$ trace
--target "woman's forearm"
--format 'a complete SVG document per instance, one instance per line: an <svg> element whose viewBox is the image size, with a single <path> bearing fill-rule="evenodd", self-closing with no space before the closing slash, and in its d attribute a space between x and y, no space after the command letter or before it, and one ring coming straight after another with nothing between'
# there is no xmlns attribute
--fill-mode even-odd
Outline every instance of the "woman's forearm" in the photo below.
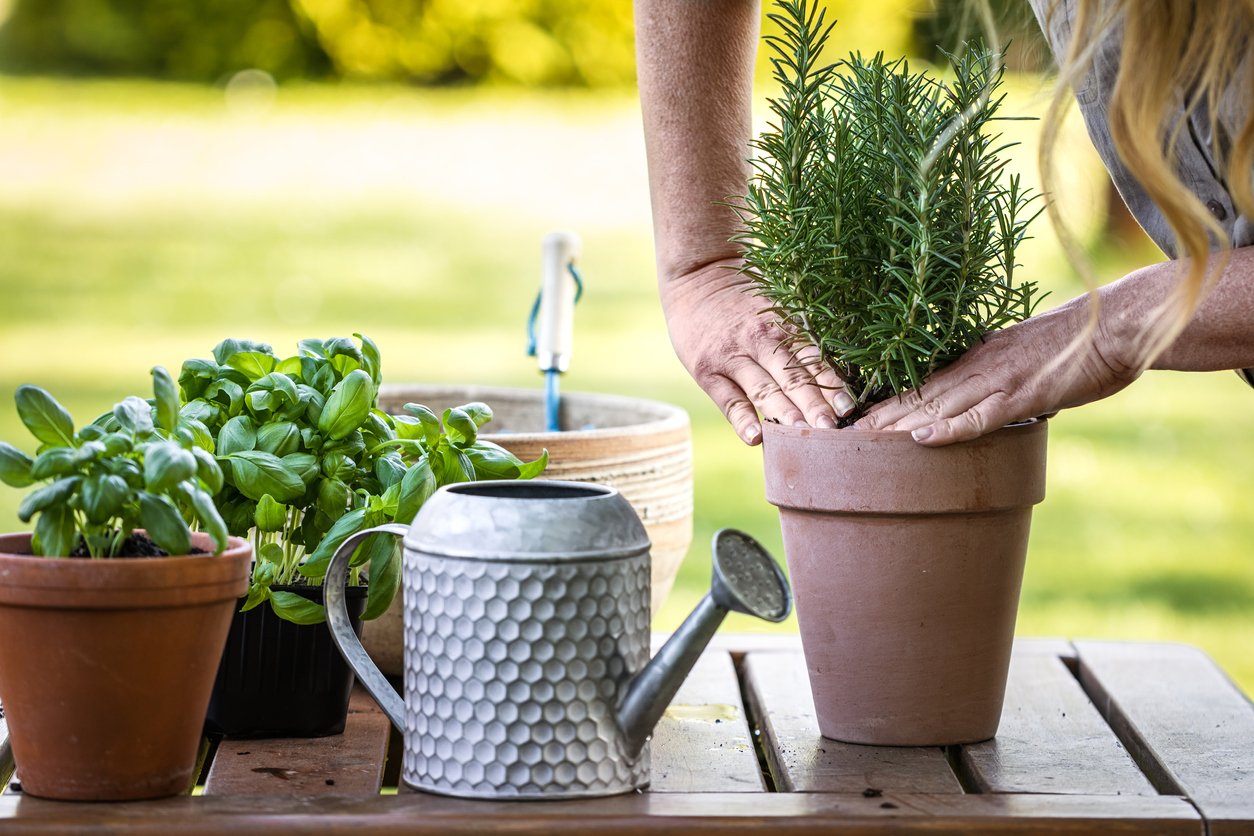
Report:
<svg viewBox="0 0 1254 836"><path fill-rule="evenodd" d="M661 282L685 276L704 265L736 257L736 247L727 241L738 225L733 211L719 203L744 192L748 175L752 80L758 30L758 3L754 0L638 0L635 4L638 76L642 105L659 276Z"/></svg>

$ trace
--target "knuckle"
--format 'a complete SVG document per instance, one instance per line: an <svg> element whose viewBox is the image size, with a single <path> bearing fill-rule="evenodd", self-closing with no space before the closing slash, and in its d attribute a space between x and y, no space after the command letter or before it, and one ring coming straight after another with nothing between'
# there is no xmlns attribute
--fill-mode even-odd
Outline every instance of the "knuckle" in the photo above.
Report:
<svg viewBox="0 0 1254 836"><path fill-rule="evenodd" d="M759 404L781 394L782 391L779 385L773 380L768 380L760 383L753 388L748 394L751 401Z"/></svg>

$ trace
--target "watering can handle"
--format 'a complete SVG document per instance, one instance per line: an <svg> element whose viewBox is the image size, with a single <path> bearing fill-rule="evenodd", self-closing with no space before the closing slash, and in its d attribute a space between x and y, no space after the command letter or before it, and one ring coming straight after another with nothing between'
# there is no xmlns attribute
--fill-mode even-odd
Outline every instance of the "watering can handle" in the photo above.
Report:
<svg viewBox="0 0 1254 836"><path fill-rule="evenodd" d="M368 654L351 626L347 610L345 589L351 555L365 538L376 533L385 533L402 538L407 532L408 526L389 524L363 530L352 535L342 543L331 560L324 581L324 591L328 625L332 638L344 659L355 672L357 677L388 716L394 726L403 733L405 729L405 712L403 699L394 689Z"/></svg>

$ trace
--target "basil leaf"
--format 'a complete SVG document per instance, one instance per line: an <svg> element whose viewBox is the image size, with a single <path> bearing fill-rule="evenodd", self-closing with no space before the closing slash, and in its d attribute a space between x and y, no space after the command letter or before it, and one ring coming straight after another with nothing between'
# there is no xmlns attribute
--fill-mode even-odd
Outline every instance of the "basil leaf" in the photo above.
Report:
<svg viewBox="0 0 1254 836"><path fill-rule="evenodd" d="M352 372L336 385L327 399L318 420L318 429L330 439L335 440L343 439L363 425L370 413L375 395L373 382L368 374L359 370Z"/></svg>
<svg viewBox="0 0 1254 836"><path fill-rule="evenodd" d="M549 461L549 454L547 449L543 449L541 454L537 459L530 462L523 463L517 478L523 480L530 480L541 474L546 468Z"/></svg>
<svg viewBox="0 0 1254 836"><path fill-rule="evenodd" d="M33 515L51 507L63 505L73 495L83 477L76 475L59 479L26 495L18 509L18 517L23 522L29 522Z"/></svg>
<svg viewBox="0 0 1254 836"><path fill-rule="evenodd" d="M370 536L363 546L363 551L369 558L369 583L366 608L362 616L362 620L372 620L382 615L390 606L399 587L402 564L402 551L399 542L390 534L381 533Z"/></svg>
<svg viewBox="0 0 1254 836"><path fill-rule="evenodd" d="M250 585L248 594L244 604L238 612L246 612L269 600L271 593L268 584L263 585L252 582Z"/></svg>
<svg viewBox="0 0 1254 836"><path fill-rule="evenodd" d="M168 441L148 444L144 451L144 478L146 487L153 492L160 493L167 491L175 485L195 476L197 472L197 463L193 454L180 446L175 442Z"/></svg>
<svg viewBox="0 0 1254 836"><path fill-rule="evenodd" d="M364 359L364 368L370 375L376 386L381 382L381 354L376 344L368 337L359 333L353 333L362 343L361 353Z"/></svg>
<svg viewBox="0 0 1254 836"><path fill-rule="evenodd" d="M234 486L247 497L259 501L268 493L281 502L293 501L303 496L305 485L299 475L286 466L282 460L272 454L256 451L242 451L225 457L229 461Z"/></svg>
<svg viewBox="0 0 1254 836"><path fill-rule="evenodd" d="M49 508L41 513L35 527L35 537L39 545L39 553L48 557L68 557L77 545L77 533L71 509L63 504Z"/></svg>
<svg viewBox="0 0 1254 836"><path fill-rule="evenodd" d="M266 494L258 501L254 514L254 521L258 530L264 532L274 532L283 530L287 521L288 506L277 502L271 495Z"/></svg>
<svg viewBox="0 0 1254 836"><path fill-rule="evenodd" d="M79 495L82 509L89 523L98 525L115 516L120 516L124 504L130 497L130 489L125 479L120 476L112 474L103 474L87 478L81 484Z"/></svg>
<svg viewBox="0 0 1254 836"><path fill-rule="evenodd" d="M477 427L481 427L492 420L494 414L491 408L487 404L480 402L473 402L461 406L460 409L468 415L473 421Z"/></svg>
<svg viewBox="0 0 1254 836"><path fill-rule="evenodd" d="M236 353L245 352L256 352L273 355L273 351L270 345L254 341L229 338L219 343L213 350L213 354L219 365L226 364L228 359Z"/></svg>
<svg viewBox="0 0 1254 836"><path fill-rule="evenodd" d="M228 415L238 415L243 407L244 389L239 383L229 379L221 379L214 382L205 389L204 396L205 400L226 407Z"/></svg>
<svg viewBox="0 0 1254 836"><path fill-rule="evenodd" d="M216 494L222 489L224 482L224 476L221 469L213 455L208 451L196 445L191 451L196 460L198 477L211 494Z"/></svg>
<svg viewBox="0 0 1254 836"><path fill-rule="evenodd" d="M277 364L277 359L271 354L258 351L242 351L234 354L225 361L225 365L242 373L251 381L255 381L272 372Z"/></svg>
<svg viewBox="0 0 1254 836"><path fill-rule="evenodd" d="M185 404L180 411L180 416L187 420L193 420L201 422L208 426L217 424L221 414L221 410L219 406L202 399L196 399Z"/></svg>
<svg viewBox="0 0 1254 836"><path fill-rule="evenodd" d="M149 434L153 431L152 408L146 401L135 396L129 396L114 407L113 414L122 428L129 430L136 436L143 436Z"/></svg>
<svg viewBox="0 0 1254 836"><path fill-rule="evenodd" d="M140 493L140 519L149 537L170 556L180 556L188 554L191 548L190 530L177 509L164 497L144 491Z"/></svg>
<svg viewBox="0 0 1254 836"><path fill-rule="evenodd" d="M191 489L190 494L191 504L202 528L213 540L217 549L215 553L219 554L226 550L229 544L227 527L209 493L199 489Z"/></svg>
<svg viewBox="0 0 1254 836"><path fill-rule="evenodd" d="M319 462L316 456L306 453L293 453L282 457L282 461L286 467L295 472L305 485L310 485L319 475Z"/></svg>
<svg viewBox="0 0 1254 836"><path fill-rule="evenodd" d="M301 339L298 343L298 349L301 355L319 359L325 359L325 354L323 348L323 341L315 338Z"/></svg>
<svg viewBox="0 0 1254 836"><path fill-rule="evenodd" d="M154 394L157 418L157 425L168 432L173 432L177 424L179 413L179 397L178 390L168 371L164 367L157 366L152 368L151 373L153 380Z"/></svg>
<svg viewBox="0 0 1254 836"><path fill-rule="evenodd" d="M385 489L402 480L407 470L406 466L399 453L391 452L383 455L375 460L374 470L381 486Z"/></svg>
<svg viewBox="0 0 1254 836"><path fill-rule="evenodd" d="M217 376L219 368L217 362L201 359L189 359L183 363L178 380L179 388L184 401L191 401L200 397L206 388Z"/></svg>
<svg viewBox="0 0 1254 836"><path fill-rule="evenodd" d="M409 524L422 506L438 488L437 480L430 465L428 457L425 456L408 469L401 481L395 521L402 524Z"/></svg>
<svg viewBox="0 0 1254 836"><path fill-rule="evenodd" d="M414 403L406 403L403 408L407 412L416 417L422 426L424 435L428 444L435 444L438 440L442 433L442 426L440 420L433 411L425 406Z"/></svg>
<svg viewBox="0 0 1254 836"><path fill-rule="evenodd" d="M452 408L444 410L443 417L443 424L450 441L458 446L469 445L475 443L477 437L478 427L468 414L462 408Z"/></svg>
<svg viewBox="0 0 1254 836"><path fill-rule="evenodd" d="M270 591L270 601L273 611L283 620L298 624L306 625L323 623L326 618L325 608L295 593L286 591Z"/></svg>
<svg viewBox="0 0 1254 836"><path fill-rule="evenodd" d="M361 365L365 365L365 359L361 351L353 340L343 337L335 337L327 340L323 343L323 349L325 356L329 359L343 356L351 358Z"/></svg>
<svg viewBox="0 0 1254 836"><path fill-rule="evenodd" d="M299 427L294 422L275 422L263 426L256 432L256 449L282 457L299 451L301 444L301 436Z"/></svg>
<svg viewBox="0 0 1254 836"><path fill-rule="evenodd" d="M20 419L34 437L46 444L73 446L73 422L69 413L46 391L36 386L26 384L19 387L14 395Z"/></svg>
<svg viewBox="0 0 1254 836"><path fill-rule="evenodd" d="M35 481L32 472L33 460L22 451L12 445L5 442L0 442L0 481L14 488L25 488Z"/></svg>
<svg viewBox="0 0 1254 836"><path fill-rule="evenodd" d="M225 423L219 433L216 445L216 451L218 456L229 456L236 453L254 450L256 443L256 433L254 421L251 417L244 415L238 415Z"/></svg>
<svg viewBox="0 0 1254 836"><path fill-rule="evenodd" d="M316 503L317 510L324 514L332 521L337 520L348 511L350 492L347 486L340 479L326 478L319 481Z"/></svg>
<svg viewBox="0 0 1254 836"><path fill-rule="evenodd" d="M301 575L314 580L318 580L324 578L331 559L341 544L350 536L365 527L365 522L367 511L364 507L349 512L340 517L328 531L307 559L297 568Z"/></svg>
<svg viewBox="0 0 1254 836"><path fill-rule="evenodd" d="M76 450L71 447L52 447L36 456L30 470L30 476L35 480L42 480L54 476L63 476L71 472L75 467Z"/></svg>

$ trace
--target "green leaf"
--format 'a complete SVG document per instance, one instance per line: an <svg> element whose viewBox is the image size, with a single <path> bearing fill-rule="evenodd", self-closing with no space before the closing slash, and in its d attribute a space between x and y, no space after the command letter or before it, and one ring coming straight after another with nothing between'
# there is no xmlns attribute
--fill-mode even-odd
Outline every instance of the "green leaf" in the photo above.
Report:
<svg viewBox="0 0 1254 836"><path fill-rule="evenodd" d="M348 509L350 494L348 487L342 481L332 478L324 478L319 481L316 503L317 509L333 521L339 519Z"/></svg>
<svg viewBox="0 0 1254 836"><path fill-rule="evenodd" d="M381 382L381 354L376 344L368 337L360 333L353 333L362 343L361 353L364 359L364 368L370 375L376 386Z"/></svg>
<svg viewBox="0 0 1254 836"><path fill-rule="evenodd" d="M18 517L23 522L29 522L33 515L49 508L65 504L77 489L82 477L76 475L59 479L26 495L18 509Z"/></svg>
<svg viewBox="0 0 1254 836"><path fill-rule="evenodd" d="M273 351L270 345L263 343L247 340L228 338L219 343L213 350L213 354L218 364L226 364L228 359L233 355L242 352L255 352L272 355Z"/></svg>
<svg viewBox="0 0 1254 836"><path fill-rule="evenodd" d="M251 417L244 415L238 415L225 423L219 432L216 444L216 452L218 456L228 456L236 453L250 451L255 448L257 439L255 424Z"/></svg>
<svg viewBox="0 0 1254 836"><path fill-rule="evenodd" d="M323 343L323 350L327 358L331 359L342 356L351 358L359 364L364 366L365 360L362 352L353 340L343 337L335 337L327 340Z"/></svg>
<svg viewBox="0 0 1254 836"><path fill-rule="evenodd" d="M27 487L35 481L32 472L33 460L27 455L12 445L5 442L0 442L0 481L14 488L20 488Z"/></svg>
<svg viewBox="0 0 1254 836"><path fill-rule="evenodd" d="M220 408L225 407L228 415L238 415L243 408L244 398L244 388L234 380L224 378L213 382L204 390L204 397L206 401L212 402Z"/></svg>
<svg viewBox="0 0 1254 836"><path fill-rule="evenodd" d="M75 469L77 451L71 447L53 447L37 455L30 469L30 476L36 481L41 480L54 476L64 476Z"/></svg>
<svg viewBox="0 0 1254 836"><path fill-rule="evenodd" d="M216 448L215 440L208 428L202 421L182 415L177 424L177 429L186 433L192 446L213 454Z"/></svg>
<svg viewBox="0 0 1254 836"><path fill-rule="evenodd" d="M452 408L444 410L443 417L443 423L451 442L460 447L472 444L476 441L478 429L477 425L465 411L460 408Z"/></svg>
<svg viewBox="0 0 1254 836"><path fill-rule="evenodd" d="M152 407L144 400L135 396L129 396L114 407L113 414L122 428L128 430L136 436L144 436L151 433L154 428L152 417Z"/></svg>
<svg viewBox="0 0 1254 836"><path fill-rule="evenodd" d="M301 355L324 360L325 356L323 349L323 341L315 338L301 339L298 343L298 349Z"/></svg>
<svg viewBox="0 0 1254 836"><path fill-rule="evenodd" d="M428 458L425 456L407 470L401 481L395 521L402 524L409 524L422 506L438 488L437 480L431 468Z"/></svg>
<svg viewBox="0 0 1254 836"><path fill-rule="evenodd" d="M415 417L404 415L392 415L396 437L405 440L425 440L426 436L424 425Z"/></svg>
<svg viewBox="0 0 1254 836"><path fill-rule="evenodd" d="M48 393L39 387L27 384L19 387L14 395L20 419L34 437L45 444L73 446L74 429L71 415Z"/></svg>
<svg viewBox="0 0 1254 836"><path fill-rule="evenodd" d="M375 461L374 470L381 487L385 489L402 480L407 470L406 466L399 453L391 452L378 457Z"/></svg>
<svg viewBox="0 0 1254 836"><path fill-rule="evenodd" d="M365 527L365 521L367 512L366 508L359 508L345 514L336 521L307 559L299 567L300 574L315 581L324 578L331 559L338 548L348 537Z"/></svg>
<svg viewBox="0 0 1254 836"><path fill-rule="evenodd" d="M196 516L202 528L214 541L218 555L226 550L229 544L227 527L210 494L197 488L190 491L190 500Z"/></svg>
<svg viewBox="0 0 1254 836"><path fill-rule="evenodd" d="M267 494L260 498L254 512L254 520L257 530L264 532L275 532L283 530L287 520L288 506L277 502L271 495Z"/></svg>
<svg viewBox="0 0 1254 836"><path fill-rule="evenodd" d="M177 509L166 498L145 491L140 493L140 518L143 526L150 538L170 556L179 556L188 554L191 547L190 530Z"/></svg>
<svg viewBox="0 0 1254 836"><path fill-rule="evenodd" d="M194 477L197 472L197 463L194 455L174 442L166 441L147 445L144 451L144 480L147 488L156 493L163 493L179 483Z"/></svg>
<svg viewBox="0 0 1254 836"><path fill-rule="evenodd" d="M318 420L318 429L331 440L343 439L356 430L365 422L370 413L375 395L374 385L369 375L363 371L357 370L352 372L336 385L327 399Z"/></svg>
<svg viewBox="0 0 1254 836"><path fill-rule="evenodd" d="M362 547L369 559L369 582L366 608L362 616L362 620L372 620L379 617L390 607L399 587L403 560L401 545L391 534L380 533L370 536Z"/></svg>
<svg viewBox="0 0 1254 836"><path fill-rule="evenodd" d="M229 461L234 486L248 498L260 501L264 495L269 494L281 502L292 502L304 495L305 485L300 476L275 455L258 451L242 451L225 457Z"/></svg>
<svg viewBox="0 0 1254 836"><path fill-rule="evenodd" d="M201 359L190 359L183 362L178 381L182 399L189 402L200 397L209 383L217 377L219 368L217 362Z"/></svg>
<svg viewBox="0 0 1254 836"><path fill-rule="evenodd" d="M226 365L242 373L251 381L255 381L271 373L277 364L277 359L271 354L258 351L244 351L233 354L225 361Z"/></svg>
<svg viewBox="0 0 1254 836"><path fill-rule="evenodd" d="M38 542L40 555L51 557L68 557L77 545L78 535L71 510L65 505L56 505L41 512L35 527L35 538Z"/></svg>
<svg viewBox="0 0 1254 836"><path fill-rule="evenodd" d="M530 480L541 474L546 468L549 461L549 454L547 449L543 449L541 454L537 459L530 462L523 463L517 478L521 480Z"/></svg>
<svg viewBox="0 0 1254 836"><path fill-rule="evenodd" d="M99 525L120 514L124 504L132 495L126 480L120 476L112 474L100 474L87 478L80 485L80 500L82 509L89 523Z"/></svg>
<svg viewBox="0 0 1254 836"><path fill-rule="evenodd" d="M131 452L134 446L131 437L122 431L114 431L104 436L101 441L104 446L105 450L104 454L106 458L115 459L127 453Z"/></svg>
<svg viewBox="0 0 1254 836"><path fill-rule="evenodd" d="M487 404L480 402L471 402L460 407L460 409L470 417L477 427L481 427L492 420L493 416L493 411Z"/></svg>
<svg viewBox="0 0 1254 836"><path fill-rule="evenodd" d="M179 414L185 419L198 421L208 426L213 426L217 424L221 416L221 410L219 406L202 399L197 399L184 404Z"/></svg>
<svg viewBox="0 0 1254 836"><path fill-rule="evenodd" d="M429 445L434 445L443 433L443 429L440 420L433 411L425 406L414 403L406 403L403 408L421 423L425 439Z"/></svg>
<svg viewBox="0 0 1254 836"><path fill-rule="evenodd" d="M179 393L174 381L167 370L161 366L152 367L151 374L153 379L154 395L156 404L157 426L169 432L173 432L178 422L179 412Z"/></svg>
<svg viewBox="0 0 1254 836"><path fill-rule="evenodd" d="M293 592L283 591L270 591L270 602L274 612L283 620L302 625L319 624L325 622L326 618L325 608Z"/></svg>
<svg viewBox="0 0 1254 836"><path fill-rule="evenodd" d="M300 428L294 422L274 422L263 426L256 432L256 445L255 449L273 454L281 458L291 453L299 452L301 444Z"/></svg>
<svg viewBox="0 0 1254 836"><path fill-rule="evenodd" d="M246 612L255 608L270 599L271 592L268 584L263 585L255 582L250 582L248 594L244 603L239 612Z"/></svg>
<svg viewBox="0 0 1254 836"><path fill-rule="evenodd" d="M282 457L282 461L286 467L295 472L306 486L311 485L320 474L318 457L307 453L293 453Z"/></svg>

